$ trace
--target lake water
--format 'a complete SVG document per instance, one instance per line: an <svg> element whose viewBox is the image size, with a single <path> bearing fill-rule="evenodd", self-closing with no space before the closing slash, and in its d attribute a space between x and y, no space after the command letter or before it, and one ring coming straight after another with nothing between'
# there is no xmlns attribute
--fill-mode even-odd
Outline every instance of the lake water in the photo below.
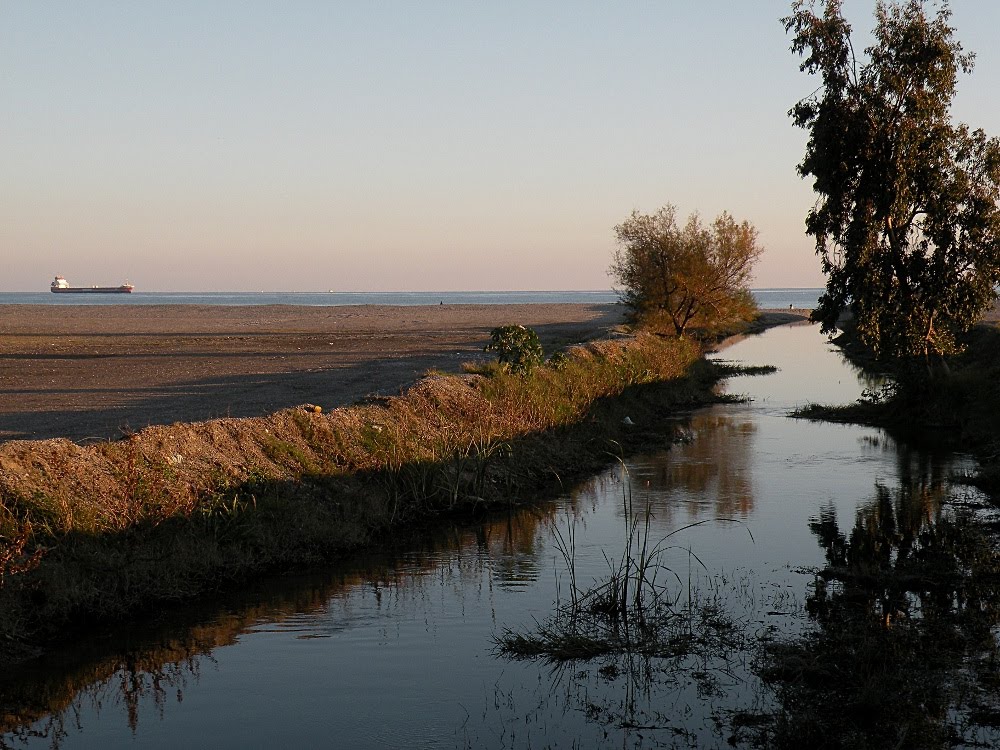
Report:
<svg viewBox="0 0 1000 750"><path fill-rule="evenodd" d="M586 482L544 508L393 541L386 548L316 573L271 579L258 587L93 636L0 679L0 707L7 708L2 746L79 748L276 747L427 748L726 747L731 711L768 709L770 700L752 671L752 651L659 662L606 659L563 666L505 659L495 653L494 637L506 628L530 629L566 597L570 579L556 540L575 537L576 576L581 587L602 578L624 545L624 500L652 508L652 535L658 539L693 523L702 523L668 537L664 579L682 603L688 596L714 599L731 612L752 641L770 632L793 634L810 627L803 604L825 552L811 527L820 518L839 517L848 529L858 509L871 502L877 488L924 482L972 501L975 491L952 486L947 478L972 466L964 456L918 452L897 444L879 429L790 420L789 411L808 402L850 402L864 386L814 325L780 327L727 348L719 357L781 368L773 375L733 378L727 388L753 401L702 409L682 422L689 440L673 449L629 461Z"/></svg>
<svg viewBox="0 0 1000 750"><path fill-rule="evenodd" d="M0 304L100 305L121 304L155 305L171 304L226 305L271 305L275 304L317 306L362 305L366 304L403 306L437 304L523 304L560 303L607 304L617 302L618 296L610 290L576 291L433 292L357 293L209 292L198 293L137 291L130 294L55 294L48 292L0 292ZM762 289L753 291L760 308L814 308L822 291L818 289Z"/></svg>

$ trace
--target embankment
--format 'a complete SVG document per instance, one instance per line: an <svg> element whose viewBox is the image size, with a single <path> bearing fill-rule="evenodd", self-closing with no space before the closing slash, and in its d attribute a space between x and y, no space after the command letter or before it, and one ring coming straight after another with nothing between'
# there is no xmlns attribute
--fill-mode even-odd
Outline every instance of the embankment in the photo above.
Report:
<svg viewBox="0 0 1000 750"><path fill-rule="evenodd" d="M603 465L632 448L671 441L672 431L664 416L709 400L718 375L693 342L642 335L633 338L598 342L572 349L568 356L523 378L492 368L481 374L428 377L402 395L319 414L300 406L267 416L150 427L119 441L82 446L66 440L16 441L0 445L0 650L7 661L32 654L45 641L106 618L128 616L163 603L199 596L262 572L322 562L357 547L395 526L444 512L457 512L522 502Z"/></svg>

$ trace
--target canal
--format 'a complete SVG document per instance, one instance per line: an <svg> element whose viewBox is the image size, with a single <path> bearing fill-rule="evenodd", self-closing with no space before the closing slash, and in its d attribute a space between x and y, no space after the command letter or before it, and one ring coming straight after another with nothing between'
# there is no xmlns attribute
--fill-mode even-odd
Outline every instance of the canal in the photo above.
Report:
<svg viewBox="0 0 1000 750"><path fill-rule="evenodd" d="M811 324L781 327L736 343L715 356L751 365L776 365L775 374L730 378L725 388L748 400L711 407L677 419L683 440L668 451L628 459L539 508L391 540L385 547L322 571L278 577L248 590L82 637L70 646L0 678L0 706L4 708L2 747L112 748L117 747L348 747L411 748L728 747L736 718L775 712L779 698L760 681L760 643L798 636L816 627L807 603L831 551L819 530L833 524L846 533L879 493L924 486L922 513L939 514L941 501L959 507L980 503L976 491L950 481L974 466L966 456L902 446L879 429L790 419L789 412L810 402L847 403L860 397L866 382ZM717 611L739 637L725 647L708 647L671 659L645 659L626 654L579 662L511 659L499 653L495 639L506 631L531 632L567 600L573 580L582 591L604 579L627 545L629 508L649 509L650 538L662 542L660 582L680 610Z"/></svg>

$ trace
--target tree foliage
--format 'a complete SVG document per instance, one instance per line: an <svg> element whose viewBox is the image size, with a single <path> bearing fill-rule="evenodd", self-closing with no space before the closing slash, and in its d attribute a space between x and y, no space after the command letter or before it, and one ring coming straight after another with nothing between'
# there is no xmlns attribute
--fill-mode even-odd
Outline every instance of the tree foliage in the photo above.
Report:
<svg viewBox="0 0 1000 750"><path fill-rule="evenodd" d="M544 352L536 332L532 329L521 325L508 325L495 328L491 332L491 342L485 346L484 351L496 353L499 364L517 374L529 374L533 368L541 363L544 358Z"/></svg>
<svg viewBox="0 0 1000 750"><path fill-rule="evenodd" d="M641 318L655 322L665 314L677 335L683 335L690 325L717 326L748 317L757 309L748 288L754 264L763 250L757 243L757 230L748 222L738 223L725 211L709 226L704 226L697 214L692 214L683 227L677 225L675 207L668 204L651 216L635 212L615 229L618 245L609 272L620 287L617 294Z"/></svg>
<svg viewBox="0 0 1000 750"><path fill-rule="evenodd" d="M973 59L954 38L947 1L930 15L921 0L876 3L874 41L859 61L851 42L851 28L841 12L841 0L798 0L783 23L794 36L790 48L804 59L799 68L822 81L816 92L791 108L790 116L809 136L799 174L812 180L818 199L806 218L806 232L814 237L828 283L814 316L829 332L845 306L853 311L861 340L878 355L899 358L948 354L957 350L956 336L968 328L995 299L994 288L1000 278L1000 216L996 207L1000 180L1000 143L951 120L950 110L959 72L972 72Z"/></svg>

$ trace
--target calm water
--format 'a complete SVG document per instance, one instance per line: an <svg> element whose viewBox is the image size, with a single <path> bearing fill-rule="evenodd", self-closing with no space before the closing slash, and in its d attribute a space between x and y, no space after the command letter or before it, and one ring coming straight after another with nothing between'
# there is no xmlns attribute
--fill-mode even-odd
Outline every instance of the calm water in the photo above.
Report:
<svg viewBox="0 0 1000 750"><path fill-rule="evenodd" d="M314 575L275 579L258 588L81 642L42 663L26 665L0 682L0 705L15 705L29 722L2 738L13 747L370 747L409 748L726 747L725 721L729 710L768 707L744 655L653 665L600 660L564 668L500 658L493 651L493 636L506 627L528 626L548 615L557 596L566 596L567 574L553 535L575 533L579 583L603 576L623 545L623 498L653 505L656 538L696 521L706 522L670 537L669 562L677 595L715 596L754 634L797 631L807 625L802 606L814 567L823 564L823 552L808 524L833 513L849 526L857 508L871 501L876 486L945 479L970 465L960 456L917 453L896 444L879 430L790 420L788 411L809 401L846 402L857 398L863 385L812 325L772 329L724 351L721 357L781 368L772 376L732 379L729 391L750 395L753 402L700 410L685 423L689 442L600 475L554 502L547 512L524 512L466 527L452 527Z"/></svg>
<svg viewBox="0 0 1000 750"><path fill-rule="evenodd" d="M129 294L94 295L90 294L53 294L47 291L30 293L0 292L0 304L35 304L88 305L130 304L150 305L165 304L234 305L270 305L274 304L320 306L376 304L381 305L474 304L590 303L601 304L617 302L617 295L611 290L590 291L466 292L339 293L217 292L194 293L136 292ZM761 308L810 308L814 307L822 290L818 289L762 289L753 292Z"/></svg>

